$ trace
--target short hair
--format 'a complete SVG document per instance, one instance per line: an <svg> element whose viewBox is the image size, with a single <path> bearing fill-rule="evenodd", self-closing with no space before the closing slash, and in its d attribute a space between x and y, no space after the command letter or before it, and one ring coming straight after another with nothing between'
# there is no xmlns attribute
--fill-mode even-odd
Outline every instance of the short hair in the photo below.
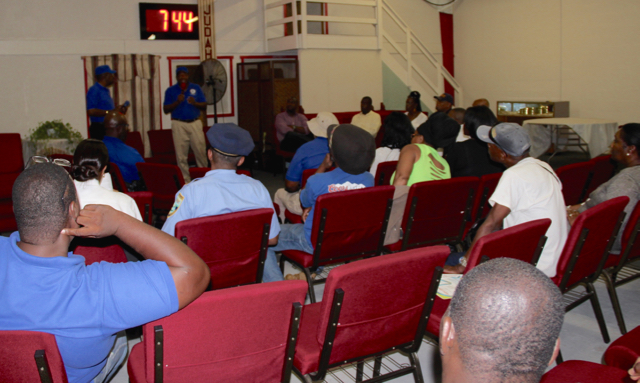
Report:
<svg viewBox="0 0 640 383"><path fill-rule="evenodd" d="M466 111L465 109L460 107L457 107L452 109L448 112L453 115L453 119L460 124L464 124L464 116Z"/></svg>
<svg viewBox="0 0 640 383"><path fill-rule="evenodd" d="M213 162L218 163L224 162L235 167L237 167L240 160L243 156L229 156L219 153L211 148L209 149L212 153Z"/></svg>
<svg viewBox="0 0 640 383"><path fill-rule="evenodd" d="M72 168L72 175L73 179L82 182L98 178L100 171L106 167L109 163L109 156L107 147L102 141L94 139L85 139L77 147L73 157L74 164Z"/></svg>
<svg viewBox="0 0 640 383"><path fill-rule="evenodd" d="M66 226L69 206L73 201L77 201L76 189L66 170L52 163L38 163L24 170L16 180L13 186L12 192L13 208L21 241L33 244L53 243L58 237L62 229Z"/></svg>
<svg viewBox="0 0 640 383"><path fill-rule="evenodd" d="M476 106L474 107L469 107L466 111L464 117L464 124L465 128L469 134L473 139L478 140L476 131L479 126L484 125L490 126L492 127L498 124L498 121L494 113L488 107L484 106Z"/></svg>
<svg viewBox="0 0 640 383"><path fill-rule="evenodd" d="M551 358L562 326L565 311L561 293L548 277L530 264L512 258L498 258L479 265L464 276L458 286L449 306L450 314L458 341L462 362L466 369L482 376L493 376L504 379L514 377L519 381L539 381Z"/></svg>
<svg viewBox="0 0 640 383"><path fill-rule="evenodd" d="M386 147L394 149L401 149L405 146L411 143L411 137L414 131L414 129L408 116L401 112L393 112L387 116L384 121L383 126L384 137L381 143L381 147Z"/></svg>
<svg viewBox="0 0 640 383"><path fill-rule="evenodd" d="M637 149L640 150L640 123L629 123L620 127L623 133L621 137L625 143L629 146L636 146Z"/></svg>
<svg viewBox="0 0 640 383"><path fill-rule="evenodd" d="M371 97L367 96L366 96L364 97L363 97L361 101L363 101L368 100L370 104L371 103L372 104L373 102Z"/></svg>
<svg viewBox="0 0 640 383"><path fill-rule="evenodd" d="M411 98L416 104L417 105L416 108L417 111L422 112L421 104L420 100L421 94L417 91L413 91L409 94L408 98Z"/></svg>
<svg viewBox="0 0 640 383"><path fill-rule="evenodd" d="M426 122L420 125L417 129L418 133L423 136L425 142L435 148L443 148L445 153L447 152L449 147L454 144L460 130L460 126L456 121L451 118L444 112L436 112L430 116Z"/></svg>

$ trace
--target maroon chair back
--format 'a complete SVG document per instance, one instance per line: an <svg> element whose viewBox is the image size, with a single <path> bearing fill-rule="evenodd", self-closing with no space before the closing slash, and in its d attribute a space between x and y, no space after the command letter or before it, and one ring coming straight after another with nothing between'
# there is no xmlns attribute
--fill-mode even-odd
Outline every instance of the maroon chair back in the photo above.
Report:
<svg viewBox="0 0 640 383"><path fill-rule="evenodd" d="M129 192L125 193L134 199L140 212L143 222L152 225L153 223L153 193L148 191L144 192Z"/></svg>
<svg viewBox="0 0 640 383"><path fill-rule="evenodd" d="M115 163L111 162L109 164L109 174L111 175L112 183L114 189L124 193L128 191L126 183L118 166Z"/></svg>
<svg viewBox="0 0 640 383"><path fill-rule="evenodd" d="M149 130L148 133L150 147L152 154L150 161L156 163L171 164L175 165L177 163L174 144L171 130Z"/></svg>
<svg viewBox="0 0 640 383"><path fill-rule="evenodd" d="M576 360L570 360L559 364L543 375L539 383L565 383L570 382L593 383L623 383L632 382L628 377L628 373L624 370L619 369L592 362Z"/></svg>
<svg viewBox="0 0 640 383"><path fill-rule="evenodd" d="M466 224L470 215L479 182L478 177L459 177L445 180L421 182L412 185L409 192L402 222L403 236L401 250L417 247L431 246L431 245L462 241Z"/></svg>
<svg viewBox="0 0 640 383"><path fill-rule="evenodd" d="M431 305L423 312L425 302L430 302L435 295L441 272L435 270L443 266L449 251L448 247L437 246L381 256L340 266L332 270L327 279L322 300L320 317L317 333L318 344L324 344L328 328L332 327L331 312L340 288L343 292L342 302L333 342L329 364L339 363L349 360L382 352L393 347L401 347L415 341L420 345L430 313ZM435 282L435 288L429 297L430 289Z"/></svg>
<svg viewBox="0 0 640 383"><path fill-rule="evenodd" d="M298 326L301 303L305 301L306 284L301 281L284 281L206 292L185 308L169 316L143 326L143 341L133 347L128 363L129 377L132 383L208 381L229 382L288 382L291 374L291 365L286 356L288 350L292 359L295 342L290 340L290 335L297 339L297 327L293 328L291 322Z"/></svg>
<svg viewBox="0 0 640 383"><path fill-rule="evenodd" d="M398 161L388 161L386 162L382 162L378 164L375 175L375 186L387 185L391 185L391 178L396 170Z"/></svg>
<svg viewBox="0 0 640 383"><path fill-rule="evenodd" d="M128 132L126 140L125 139L125 144L134 148L140 155L143 159L145 156L144 145L142 139L141 133L136 131L130 131L132 132Z"/></svg>
<svg viewBox="0 0 640 383"><path fill-rule="evenodd" d="M24 165L23 160L21 135L17 133L0 133L0 152L3 153L3 160L0 165L0 232L11 231L17 230L17 226L13 212L12 197L12 188L15 181L23 169Z"/></svg>
<svg viewBox="0 0 640 383"><path fill-rule="evenodd" d="M587 161L563 166L557 169L556 173L562 184L562 190L565 202L565 205L575 205L583 202L586 196L588 185L590 181L593 164L591 161Z"/></svg>
<svg viewBox="0 0 640 383"><path fill-rule="evenodd" d="M603 359L608 366L619 368L626 371L633 367L636 361L640 356L640 326L639 326L612 342L605 352Z"/></svg>
<svg viewBox="0 0 640 383"><path fill-rule="evenodd" d="M551 219L539 219L494 232L482 237L476 242L471 250L466 268L463 274L465 274L482 262L484 257L491 259L506 257L507 258L515 258L535 266L537 262L546 240L545 234L551 224Z"/></svg>
<svg viewBox="0 0 640 383"><path fill-rule="evenodd" d="M628 263L640 257L640 202L637 202L622 232L621 245L621 249L619 254L609 254L605 268L617 266L618 270Z"/></svg>
<svg viewBox="0 0 640 383"><path fill-rule="evenodd" d="M480 219L485 218L491 209L491 205L489 204L489 200L496 188L503 173L494 173L492 174L485 175L480 178L478 190L472 211L472 216L471 223L473 223Z"/></svg>
<svg viewBox="0 0 640 383"><path fill-rule="evenodd" d="M580 214L572 226L557 265L557 274L552 280L559 286L562 293L564 293L583 281L597 278L603 266L620 224L624 208L629 201L629 197L621 196L601 203Z"/></svg>
<svg viewBox="0 0 640 383"><path fill-rule="evenodd" d="M389 186L381 186L372 188L324 194L318 197L315 205L311 238L311 243L315 245L314 258L314 266L336 263L350 259L361 258L366 255L381 255L383 240L395 187Z"/></svg>
<svg viewBox="0 0 640 383"><path fill-rule="evenodd" d="M596 157L590 160L593 166L592 169L592 177L587 189L586 196L587 197L598 187L602 184L606 182L613 177L616 168L615 164L611 159L611 155L602 156Z"/></svg>
<svg viewBox="0 0 640 383"><path fill-rule="evenodd" d="M382 143L382 142L384 139L384 125L381 125L380 130L379 128L378 132L375 137L376 148L377 148L381 147Z"/></svg>
<svg viewBox="0 0 640 383"><path fill-rule="evenodd" d="M41 382L64 383L68 382L63 362L54 335L42 332L30 331L0 331L0 368L0 382Z"/></svg>
<svg viewBox="0 0 640 383"><path fill-rule="evenodd" d="M74 254L83 256L85 259L85 263L87 266L97 262L105 261L111 263L123 263L128 262L124 251L120 245L121 242L116 237L96 238L78 238L80 237L74 239L71 245L72 251Z"/></svg>
<svg viewBox="0 0 640 383"><path fill-rule="evenodd" d="M136 167L141 174L148 191L152 192L154 196L153 204L156 209L167 210L171 209L175 199L175 195L185 184L182 174L178 166L165 164L153 163L137 163Z"/></svg>
<svg viewBox="0 0 640 383"><path fill-rule="evenodd" d="M175 229L175 237L181 240L200 256L209 267L211 272L211 284L213 289L218 289L252 283L261 283L272 217L275 212L271 209L256 209L244 211L185 220L177 223Z"/></svg>
<svg viewBox="0 0 640 383"><path fill-rule="evenodd" d="M281 156L286 160L288 160L292 159L295 153L293 152L285 151L280 149L280 142L277 135L277 129L275 125L275 123L272 127L273 137L274 144L276 148L276 155Z"/></svg>
<svg viewBox="0 0 640 383"><path fill-rule="evenodd" d="M315 174L317 170L316 168L311 168L313 169L307 169L303 170L301 182L301 189L304 189L306 185L308 178Z"/></svg>

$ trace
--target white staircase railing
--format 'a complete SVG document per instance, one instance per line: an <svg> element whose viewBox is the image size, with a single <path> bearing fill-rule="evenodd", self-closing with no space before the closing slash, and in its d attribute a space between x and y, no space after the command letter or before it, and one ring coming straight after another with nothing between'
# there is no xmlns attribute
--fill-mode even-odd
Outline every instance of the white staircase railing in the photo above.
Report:
<svg viewBox="0 0 640 383"><path fill-rule="evenodd" d="M308 4L319 4L315 1L299 0L263 0L264 9L265 45L266 52L275 52L302 49L335 49L380 50L383 62L412 90L417 90L426 96L440 95L445 89L445 80L454 88L456 104L463 105L463 90L457 81L417 37L408 25L389 5L385 0L322 0L323 4L329 4L332 15L312 15L307 12ZM325 25L320 30L310 31L309 23ZM290 16L285 15L285 6L289 9Z"/></svg>

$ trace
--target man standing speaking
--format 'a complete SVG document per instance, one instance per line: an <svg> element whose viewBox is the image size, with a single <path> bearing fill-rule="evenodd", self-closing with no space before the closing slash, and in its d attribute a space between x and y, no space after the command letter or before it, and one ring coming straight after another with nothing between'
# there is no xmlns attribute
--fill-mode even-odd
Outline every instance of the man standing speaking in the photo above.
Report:
<svg viewBox="0 0 640 383"><path fill-rule="evenodd" d="M200 111L206 111L207 103L202 89L196 84L190 83L188 79L188 68L181 66L176 68L177 83L166 90L163 110L165 114L171 114L172 121L171 125L177 163L183 175L185 182L190 182L187 159L190 145L195 156L197 167L207 167L206 146L200 118Z"/></svg>

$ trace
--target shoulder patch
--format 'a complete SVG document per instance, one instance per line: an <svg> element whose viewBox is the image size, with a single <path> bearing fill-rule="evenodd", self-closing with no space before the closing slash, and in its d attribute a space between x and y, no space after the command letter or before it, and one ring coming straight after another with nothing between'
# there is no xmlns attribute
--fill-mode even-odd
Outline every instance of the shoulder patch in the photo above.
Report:
<svg viewBox="0 0 640 383"><path fill-rule="evenodd" d="M191 95L195 95L196 94L196 90L194 89L190 89L190 93Z"/></svg>
<svg viewBox="0 0 640 383"><path fill-rule="evenodd" d="M181 205L184 200L184 196L180 193L178 193L178 196L177 196L173 205L168 215L168 217L170 217L176 212L177 212Z"/></svg>

